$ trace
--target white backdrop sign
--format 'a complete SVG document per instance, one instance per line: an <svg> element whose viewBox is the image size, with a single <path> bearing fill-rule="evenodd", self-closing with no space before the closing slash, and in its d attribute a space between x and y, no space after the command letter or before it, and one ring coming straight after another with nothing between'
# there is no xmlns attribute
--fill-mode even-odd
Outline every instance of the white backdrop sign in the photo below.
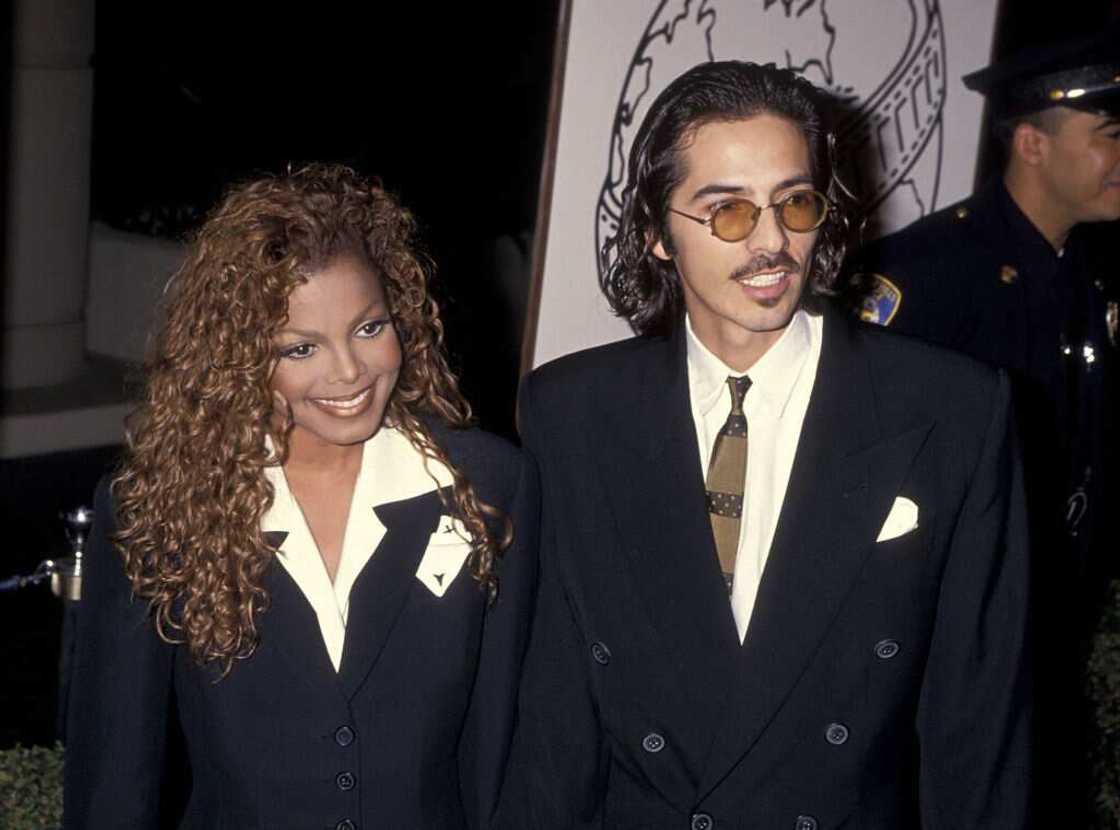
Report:
<svg viewBox="0 0 1120 830"><path fill-rule="evenodd" d="M841 163L848 177L860 180L881 233L897 229L971 191L979 142L983 100L960 84L960 76L988 63L997 0L598 0L570 0L558 130L555 134L551 197L546 203L543 265L538 261L536 325L527 327L526 352L534 366L572 351L629 336L629 326L611 315L598 289L597 274L609 264L606 245L617 231L626 160L635 133L654 97L675 77L698 62L736 58L790 67L842 101L838 132Z"/></svg>

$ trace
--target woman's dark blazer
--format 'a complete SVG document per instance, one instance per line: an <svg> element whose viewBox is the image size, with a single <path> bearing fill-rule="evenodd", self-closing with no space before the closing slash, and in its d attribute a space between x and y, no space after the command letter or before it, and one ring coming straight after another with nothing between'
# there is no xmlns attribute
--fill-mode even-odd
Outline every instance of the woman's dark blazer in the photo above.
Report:
<svg viewBox="0 0 1120 830"><path fill-rule="evenodd" d="M334 829L487 827L500 787L513 723L518 682L536 578L538 491L535 469L514 447L486 433L430 425L437 441L470 480L482 500L503 510L514 522L514 541L501 560L499 600L489 607L485 593L464 567L441 598L416 578L417 566L445 509L436 491L373 508L388 531L353 586L340 671L331 665L313 609L280 563L272 563L264 583L272 603L259 618L260 645L249 659L236 662L227 677L193 662L185 646L171 646L158 638L145 601L133 597L118 553L107 539L114 529L114 508L104 482L96 497L97 519L87 552L68 729L64 828Z"/></svg>

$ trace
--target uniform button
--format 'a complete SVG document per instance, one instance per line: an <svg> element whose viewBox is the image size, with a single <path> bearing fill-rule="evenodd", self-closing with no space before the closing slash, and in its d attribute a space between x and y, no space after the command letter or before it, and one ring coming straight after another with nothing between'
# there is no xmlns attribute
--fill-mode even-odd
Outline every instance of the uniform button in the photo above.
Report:
<svg viewBox="0 0 1120 830"><path fill-rule="evenodd" d="M353 729L345 725L338 728L334 734L334 738L337 744L342 747L346 747L353 743L355 736Z"/></svg>
<svg viewBox="0 0 1120 830"><path fill-rule="evenodd" d="M336 778L336 783L339 789L343 791L348 791L353 789L356 784L356 780L353 774L349 772L341 772Z"/></svg>
<svg viewBox="0 0 1120 830"><path fill-rule="evenodd" d="M818 830L818 822L813 816L807 815L799 815L796 820L795 830Z"/></svg>
<svg viewBox="0 0 1120 830"><path fill-rule="evenodd" d="M344 819L335 824L335 830L357 830L357 826L351 819Z"/></svg>
<svg viewBox="0 0 1120 830"><path fill-rule="evenodd" d="M877 657L884 660L888 660L893 658L899 653L900 647L899 643L893 639L884 639L875 644L874 650Z"/></svg>
<svg viewBox="0 0 1120 830"><path fill-rule="evenodd" d="M649 733L642 739L642 746L645 751L652 753L660 752L665 747L665 740L659 733Z"/></svg>
<svg viewBox="0 0 1120 830"><path fill-rule="evenodd" d="M605 644L599 641L597 641L591 644L591 653L594 660L599 664L604 666L609 664L611 657L611 652Z"/></svg>
<svg viewBox="0 0 1120 830"><path fill-rule="evenodd" d="M960 206L956 209L955 214L958 219L964 219L968 217L970 212L968 208L964 206Z"/></svg>
<svg viewBox="0 0 1120 830"><path fill-rule="evenodd" d="M691 815L690 830L713 830L714 826L714 822L712 818L709 814L702 812L698 812Z"/></svg>
<svg viewBox="0 0 1120 830"><path fill-rule="evenodd" d="M829 744L836 746L844 744L849 739L849 730L845 725L838 723L832 723L826 729L825 737Z"/></svg>

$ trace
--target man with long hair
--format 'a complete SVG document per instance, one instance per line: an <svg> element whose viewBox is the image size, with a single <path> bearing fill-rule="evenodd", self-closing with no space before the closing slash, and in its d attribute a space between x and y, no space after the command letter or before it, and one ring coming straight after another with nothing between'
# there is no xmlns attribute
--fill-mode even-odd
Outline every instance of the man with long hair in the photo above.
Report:
<svg viewBox="0 0 1120 830"><path fill-rule="evenodd" d="M1006 376L969 360L850 320L828 301L845 245L843 192L833 174L829 116L820 92L788 70L737 61L698 65L671 83L654 102L633 143L615 264L601 282L606 298L639 336L560 359L526 378L519 410L524 444L540 465L543 491L541 589L522 687L519 724L501 815L507 826L542 828L936 828L1025 827L1029 771L1025 518Z"/></svg>

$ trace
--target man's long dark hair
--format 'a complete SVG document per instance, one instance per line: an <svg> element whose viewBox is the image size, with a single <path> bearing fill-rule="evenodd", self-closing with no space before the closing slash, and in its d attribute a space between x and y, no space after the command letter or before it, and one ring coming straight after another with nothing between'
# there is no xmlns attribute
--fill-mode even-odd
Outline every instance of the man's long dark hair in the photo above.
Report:
<svg viewBox="0 0 1120 830"><path fill-rule="evenodd" d="M683 293L674 262L658 259L651 250L659 239L671 250L667 218L670 195L686 176L682 152L697 130L707 123L742 119L766 113L788 119L799 127L807 141L814 186L829 197L834 206L820 232L809 267L807 291L802 304L812 307L816 298L831 294L845 252L848 223L840 205L849 194L834 175L833 142L825 96L810 83L789 70L737 61L721 61L697 65L670 83L653 102L636 135L630 155L619 231L610 244L617 249L610 268L600 277L600 286L616 315L626 318L637 335L665 336L678 324L684 310Z"/></svg>

